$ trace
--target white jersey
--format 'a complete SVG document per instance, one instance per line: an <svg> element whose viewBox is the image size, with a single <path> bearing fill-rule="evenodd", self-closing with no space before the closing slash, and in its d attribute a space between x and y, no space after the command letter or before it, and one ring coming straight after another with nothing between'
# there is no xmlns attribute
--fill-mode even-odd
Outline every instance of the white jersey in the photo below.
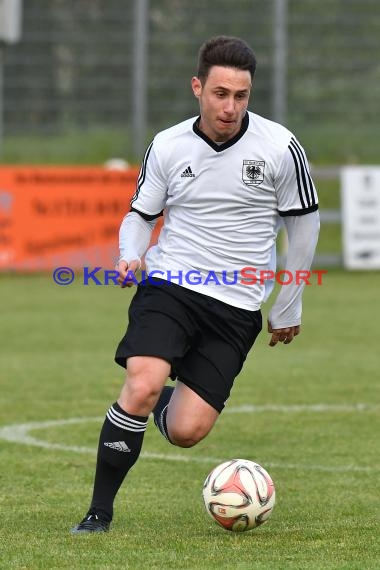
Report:
<svg viewBox="0 0 380 570"><path fill-rule="evenodd" d="M193 118L159 133L146 152L140 173L136 193L131 202L132 210L137 212L146 220L152 220L164 211L164 225L157 244L148 250L145 260L148 273L155 275L237 307L249 310L258 310L265 296L265 284L258 281L250 285L242 283L242 269L249 267L259 272L271 267L280 217L305 215L318 209L317 196L303 149L290 131L278 124L247 111L238 135L223 144L216 144L198 128L199 119Z"/></svg>

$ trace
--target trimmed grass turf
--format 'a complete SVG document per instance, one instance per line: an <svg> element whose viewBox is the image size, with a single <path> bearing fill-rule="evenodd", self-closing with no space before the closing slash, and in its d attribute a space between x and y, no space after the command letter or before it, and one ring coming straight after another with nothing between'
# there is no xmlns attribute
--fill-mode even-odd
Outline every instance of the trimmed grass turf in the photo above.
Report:
<svg viewBox="0 0 380 570"><path fill-rule="evenodd" d="M131 472L118 497L112 532L104 536L71 537L68 529L83 516L91 491L99 423L92 419L87 423L37 430L31 434L48 442L89 447L94 452L82 453L46 449L1 441L0 568L154 568L367 569L380 567L378 548L379 478L378 427L379 407L362 411L224 413L208 438L190 451L173 448L160 437L150 422L144 446L144 451L188 457L188 462L142 458ZM0 371L1 425L77 417L100 418L115 399L124 375L112 361L114 348L124 330L128 302L132 292L112 287L82 286L79 274L71 287L58 287L48 275L20 276L0 275L1 309L1 338ZM365 403L379 406L377 324L380 314L378 299L379 273L348 273L330 270L320 287L312 285L305 291L303 333L291 346L267 347L268 335L263 331L239 378L229 405L335 405ZM201 497L202 482L214 463L209 457L222 460L238 456L256 460L267 468L276 482L277 504L269 524L245 534L231 534L217 527L204 512Z"/></svg>

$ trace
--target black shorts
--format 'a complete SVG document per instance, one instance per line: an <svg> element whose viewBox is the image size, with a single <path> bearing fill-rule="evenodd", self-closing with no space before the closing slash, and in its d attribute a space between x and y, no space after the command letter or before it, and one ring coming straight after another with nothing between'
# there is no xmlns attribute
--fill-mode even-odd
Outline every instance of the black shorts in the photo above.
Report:
<svg viewBox="0 0 380 570"><path fill-rule="evenodd" d="M140 283L129 307L129 324L125 335L117 348L115 360L119 365L126 367L126 359L132 356L156 356L168 361L171 365L171 378L180 380L218 411L222 410L229 396L235 378L240 371L248 353L262 328L261 311L250 311L234 307L213 298L165 281L157 279L154 284L147 282Z"/></svg>

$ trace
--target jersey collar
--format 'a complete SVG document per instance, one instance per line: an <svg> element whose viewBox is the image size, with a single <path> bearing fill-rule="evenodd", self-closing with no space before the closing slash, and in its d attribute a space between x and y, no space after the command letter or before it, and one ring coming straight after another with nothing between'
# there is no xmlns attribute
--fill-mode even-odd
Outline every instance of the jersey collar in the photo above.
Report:
<svg viewBox="0 0 380 570"><path fill-rule="evenodd" d="M249 116L247 111L242 121L241 127L239 131L235 136L224 143L218 145L199 129L200 115L196 120L193 125L193 130L195 134L201 138L212 148L217 152L220 152L232 146L239 141L248 129L249 121Z"/></svg>

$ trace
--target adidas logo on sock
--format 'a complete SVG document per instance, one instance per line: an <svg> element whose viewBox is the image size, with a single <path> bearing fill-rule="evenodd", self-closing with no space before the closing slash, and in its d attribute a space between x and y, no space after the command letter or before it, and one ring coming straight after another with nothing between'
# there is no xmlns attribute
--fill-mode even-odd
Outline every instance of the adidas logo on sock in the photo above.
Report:
<svg viewBox="0 0 380 570"><path fill-rule="evenodd" d="M191 178L195 177L195 175L192 171L191 167L189 165L183 172L181 175L181 178Z"/></svg>
<svg viewBox="0 0 380 570"><path fill-rule="evenodd" d="M117 442L105 442L104 445L108 447L117 451L126 452L130 452L131 450L126 444L124 441L121 441Z"/></svg>

